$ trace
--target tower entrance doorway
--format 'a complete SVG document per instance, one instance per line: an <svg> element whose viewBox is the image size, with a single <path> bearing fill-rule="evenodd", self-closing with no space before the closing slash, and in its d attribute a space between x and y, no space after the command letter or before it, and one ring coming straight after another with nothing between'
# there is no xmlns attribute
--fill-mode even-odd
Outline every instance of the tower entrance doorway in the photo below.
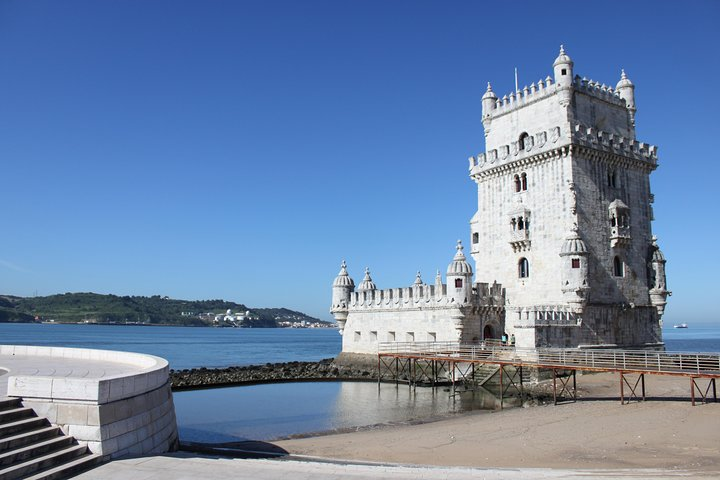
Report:
<svg viewBox="0 0 720 480"><path fill-rule="evenodd" d="M496 338L494 334L494 331L491 325L487 325L484 327L483 334L483 339L489 339Z"/></svg>

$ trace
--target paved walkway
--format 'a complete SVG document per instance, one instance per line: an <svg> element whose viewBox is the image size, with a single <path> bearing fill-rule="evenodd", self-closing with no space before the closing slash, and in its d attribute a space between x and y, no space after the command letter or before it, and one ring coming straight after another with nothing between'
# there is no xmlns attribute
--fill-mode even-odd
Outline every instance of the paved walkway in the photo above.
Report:
<svg viewBox="0 0 720 480"><path fill-rule="evenodd" d="M709 473L652 469L625 470L621 469L590 470L540 469L495 469L432 467L393 465L375 465L312 461L308 459L298 460L255 460L220 458L181 453L162 456L146 457L113 461L73 478L80 480L94 480L100 478L104 480L217 480L221 479L274 480L281 478L296 480L377 479L413 480L424 479L460 480L473 479L502 480L516 480L520 478L566 480L609 479L658 479L718 478Z"/></svg>
<svg viewBox="0 0 720 480"><path fill-rule="evenodd" d="M114 361L90 360L29 355L0 355L0 398L7 395L7 380L10 375L37 376L47 376L85 378L102 378L115 375L142 370L139 366L121 363Z"/></svg>

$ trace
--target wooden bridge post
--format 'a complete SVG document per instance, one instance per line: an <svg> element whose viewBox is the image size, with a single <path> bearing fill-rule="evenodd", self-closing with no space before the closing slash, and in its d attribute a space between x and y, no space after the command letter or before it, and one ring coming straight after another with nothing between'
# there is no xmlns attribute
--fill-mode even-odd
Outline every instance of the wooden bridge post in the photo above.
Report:
<svg viewBox="0 0 720 480"><path fill-rule="evenodd" d="M500 364L500 407L501 411L504 407L503 402L503 395L504 391L503 382L503 377L504 369L502 364Z"/></svg>

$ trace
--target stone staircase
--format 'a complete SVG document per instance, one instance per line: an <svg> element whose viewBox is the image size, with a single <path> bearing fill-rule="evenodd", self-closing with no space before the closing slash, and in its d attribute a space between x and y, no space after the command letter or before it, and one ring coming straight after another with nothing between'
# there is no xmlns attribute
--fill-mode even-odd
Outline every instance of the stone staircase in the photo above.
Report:
<svg viewBox="0 0 720 480"><path fill-rule="evenodd" d="M0 399L0 480L26 479L31 480L49 480L69 478L98 464L101 460L101 456L88 451L86 446L77 444L73 437L64 435L59 427L51 426L47 419L37 416L32 409L23 407L19 399Z"/></svg>

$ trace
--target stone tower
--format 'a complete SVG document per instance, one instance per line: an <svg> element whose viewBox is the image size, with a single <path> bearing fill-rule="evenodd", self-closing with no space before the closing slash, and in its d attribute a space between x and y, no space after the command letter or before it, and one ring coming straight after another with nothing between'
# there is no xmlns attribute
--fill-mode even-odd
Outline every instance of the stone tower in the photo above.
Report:
<svg viewBox="0 0 720 480"><path fill-rule="evenodd" d="M574 75L574 63L562 47L553 65L553 75L498 98L489 85L482 99L482 120L485 136L486 152L470 158L470 175L478 186L478 209L471 221L471 254L476 263L477 280L500 282L506 290L505 330L514 336L519 347L569 347L586 346L662 348L661 319L668 294L665 279L665 260L651 232L652 204L649 175L657 166L657 147L636 141L634 86L623 71L616 88Z"/></svg>

